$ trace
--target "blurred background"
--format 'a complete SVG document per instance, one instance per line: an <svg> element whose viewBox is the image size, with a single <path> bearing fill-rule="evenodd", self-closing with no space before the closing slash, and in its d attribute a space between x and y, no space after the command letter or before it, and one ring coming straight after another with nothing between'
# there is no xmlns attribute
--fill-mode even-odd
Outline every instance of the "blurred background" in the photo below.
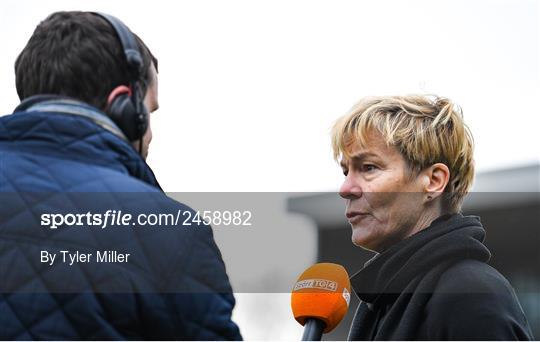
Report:
<svg viewBox="0 0 540 342"><path fill-rule="evenodd" d="M271 192L265 225L257 228L257 244L247 251L230 242L235 236L226 230L216 231L216 239L221 248L234 288L244 289L247 282L281 279L292 286L298 275L317 260L343 263L351 274L359 269L368 255L350 244L350 230L343 215L343 204L335 194L343 178L340 169L332 159L329 132L333 122L363 96L426 93L449 97L463 108L465 118L474 136L477 179L465 212L480 215L488 230L487 242L494 255L492 263L513 282L538 339L540 332L539 177L540 158L538 132L540 113L537 104L540 87L540 7L537 0L446 0L283 1L219 1L215 0L165 1L3 0L0 4L0 32L3 50L0 56L0 113L9 114L18 103L13 64L38 23L51 13L60 10L80 10L105 11L120 18L145 41L159 61L160 110L151 116L154 136L148 161L164 189L182 201L182 192L208 192L208 198L196 206L210 206L220 198L212 192ZM274 293L239 291L234 316L246 340L300 339L302 329L291 316L288 293ZM344 321L328 339L345 339L348 323Z"/></svg>

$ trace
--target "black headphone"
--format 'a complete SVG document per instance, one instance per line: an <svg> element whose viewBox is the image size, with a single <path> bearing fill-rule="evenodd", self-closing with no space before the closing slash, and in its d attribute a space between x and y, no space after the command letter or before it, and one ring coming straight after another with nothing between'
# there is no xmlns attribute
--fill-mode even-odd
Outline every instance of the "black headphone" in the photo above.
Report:
<svg viewBox="0 0 540 342"><path fill-rule="evenodd" d="M122 46L128 67L132 72L134 76L129 86L119 86L112 91L107 102L107 112L109 116L113 121L122 131L130 142L140 140L142 146L142 137L143 137L148 128L148 112L143 102L142 88L140 83L144 70L144 65L142 56L139 50L137 42L134 36L124 23L115 17L110 15L98 12L92 12L107 21L115 31Z"/></svg>

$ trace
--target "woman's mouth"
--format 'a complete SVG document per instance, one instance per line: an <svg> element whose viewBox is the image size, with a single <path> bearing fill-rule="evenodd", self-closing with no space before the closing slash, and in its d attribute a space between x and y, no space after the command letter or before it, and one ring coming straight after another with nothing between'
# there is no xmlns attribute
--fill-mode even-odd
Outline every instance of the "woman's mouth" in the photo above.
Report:
<svg viewBox="0 0 540 342"><path fill-rule="evenodd" d="M348 211L347 213L346 211L346 216L348 219L349 223L354 224L358 222L364 218L369 215L368 213L355 211Z"/></svg>

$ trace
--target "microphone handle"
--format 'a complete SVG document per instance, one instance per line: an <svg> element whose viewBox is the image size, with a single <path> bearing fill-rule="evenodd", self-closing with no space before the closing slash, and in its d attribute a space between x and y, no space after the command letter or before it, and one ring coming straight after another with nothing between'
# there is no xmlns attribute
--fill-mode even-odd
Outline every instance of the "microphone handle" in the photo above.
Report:
<svg viewBox="0 0 540 342"><path fill-rule="evenodd" d="M304 326L304 332L302 337L302 341L320 341L322 337L323 331L325 327L325 323L321 320L314 318L308 318Z"/></svg>

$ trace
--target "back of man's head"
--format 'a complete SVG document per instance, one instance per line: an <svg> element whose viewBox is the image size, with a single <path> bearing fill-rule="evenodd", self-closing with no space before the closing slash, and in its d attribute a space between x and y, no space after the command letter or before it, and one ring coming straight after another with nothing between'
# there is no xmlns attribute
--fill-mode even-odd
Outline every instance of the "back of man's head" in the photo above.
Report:
<svg viewBox="0 0 540 342"><path fill-rule="evenodd" d="M17 92L21 100L37 94L52 94L68 96L85 102L102 110L106 109L108 96L113 89L120 85L128 85L133 78L127 65L122 46L115 31L107 21L99 16L90 12L56 12L49 16L37 26L31 38L15 62L16 84ZM152 62L157 69L157 61L141 39L135 35L143 60L144 70L140 81L143 86L143 94L152 79L149 69Z"/></svg>

